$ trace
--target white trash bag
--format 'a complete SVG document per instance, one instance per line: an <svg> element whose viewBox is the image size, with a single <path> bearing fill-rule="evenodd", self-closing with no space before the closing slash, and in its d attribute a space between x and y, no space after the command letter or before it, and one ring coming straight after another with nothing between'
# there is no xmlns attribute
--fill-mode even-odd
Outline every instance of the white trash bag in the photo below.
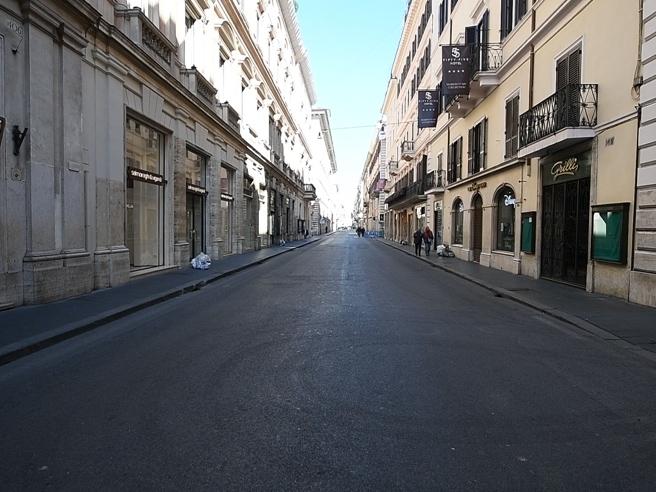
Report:
<svg viewBox="0 0 656 492"><path fill-rule="evenodd" d="M191 260L191 264L194 269L207 270L211 265L211 260L209 256L202 252L200 254Z"/></svg>
<svg viewBox="0 0 656 492"><path fill-rule="evenodd" d="M447 257L454 257L455 255L452 250L450 250L449 246L444 244L442 244L437 246L436 251L438 256Z"/></svg>

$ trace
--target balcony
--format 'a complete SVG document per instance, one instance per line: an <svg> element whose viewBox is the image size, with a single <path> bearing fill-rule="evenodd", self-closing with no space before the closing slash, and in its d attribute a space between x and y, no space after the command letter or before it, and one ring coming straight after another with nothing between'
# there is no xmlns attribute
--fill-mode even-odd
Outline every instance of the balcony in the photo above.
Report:
<svg viewBox="0 0 656 492"><path fill-rule="evenodd" d="M386 199L385 202L390 208L396 210L405 208L424 201L426 200L425 189L425 180L419 180L407 186L400 188Z"/></svg>
<svg viewBox="0 0 656 492"><path fill-rule="evenodd" d="M240 118L239 114L230 104L226 103L219 104L219 113L222 119L227 122L230 127L239 133L240 131Z"/></svg>
<svg viewBox="0 0 656 492"><path fill-rule="evenodd" d="M213 109L216 99L217 89L194 67L188 69L182 69L180 70L182 81L186 88L196 95Z"/></svg>
<svg viewBox="0 0 656 492"><path fill-rule="evenodd" d="M409 161L413 159L415 155L414 141L403 141L401 147L401 155L402 159Z"/></svg>
<svg viewBox="0 0 656 492"><path fill-rule="evenodd" d="M139 7L132 8L122 8L115 11L117 26L136 44L142 48L145 53L162 66L171 71L173 67L178 46L169 39L148 17Z"/></svg>
<svg viewBox="0 0 656 492"><path fill-rule="evenodd" d="M308 201L316 200L317 197L316 193L316 189L314 185L312 184L304 184L304 200L310 200Z"/></svg>
<svg viewBox="0 0 656 492"><path fill-rule="evenodd" d="M394 160L390 160L388 163L388 168L390 176L393 176L398 175L399 171L399 165L398 161Z"/></svg>
<svg viewBox="0 0 656 492"><path fill-rule="evenodd" d="M518 158L541 157L577 143L594 138L596 132L593 128L597 123L598 85L594 84L569 84L535 106L520 116Z"/></svg>
<svg viewBox="0 0 656 492"><path fill-rule="evenodd" d="M434 170L427 174L424 180L424 188L426 194L436 194L444 192L445 184L445 179L444 171L440 170Z"/></svg>
<svg viewBox="0 0 656 492"><path fill-rule="evenodd" d="M445 103L446 110L454 117L464 117L483 99L494 89L499 85L499 80L498 71L501 67L503 63L503 51L501 45L497 43L486 43L488 44L474 45L472 48L470 90L469 95L452 96Z"/></svg>

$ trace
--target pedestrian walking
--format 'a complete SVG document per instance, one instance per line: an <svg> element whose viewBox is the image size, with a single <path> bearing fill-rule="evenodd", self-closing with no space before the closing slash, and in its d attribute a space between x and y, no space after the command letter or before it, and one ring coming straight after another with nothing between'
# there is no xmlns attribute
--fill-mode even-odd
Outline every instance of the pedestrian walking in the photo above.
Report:
<svg viewBox="0 0 656 492"><path fill-rule="evenodd" d="M417 256L421 256L421 250L423 238L423 234L421 230L421 228L420 228L415 231L413 237L415 249L415 255Z"/></svg>
<svg viewBox="0 0 656 492"><path fill-rule="evenodd" d="M430 226L426 226L423 235L423 239L425 247L426 256L429 256L429 254L434 237L433 233L429 227Z"/></svg>

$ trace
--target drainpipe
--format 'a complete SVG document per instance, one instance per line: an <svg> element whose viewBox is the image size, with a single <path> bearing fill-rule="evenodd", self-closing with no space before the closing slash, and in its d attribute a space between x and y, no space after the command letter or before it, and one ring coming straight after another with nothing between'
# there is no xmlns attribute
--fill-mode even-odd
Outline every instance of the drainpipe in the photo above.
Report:
<svg viewBox="0 0 656 492"><path fill-rule="evenodd" d="M638 183L638 176L640 165L640 155L639 151L640 141L640 130L642 118L642 107L640 103L640 89L643 82L642 75L642 44L644 33L644 0L640 0L638 16L639 16L638 57L636 68L636 75L634 81L633 91L638 100L637 109L636 155L635 181L634 186L633 219L631 253L631 259L630 270L634 271L635 261L636 239L636 231ZM630 299L631 285L629 276L628 300Z"/></svg>

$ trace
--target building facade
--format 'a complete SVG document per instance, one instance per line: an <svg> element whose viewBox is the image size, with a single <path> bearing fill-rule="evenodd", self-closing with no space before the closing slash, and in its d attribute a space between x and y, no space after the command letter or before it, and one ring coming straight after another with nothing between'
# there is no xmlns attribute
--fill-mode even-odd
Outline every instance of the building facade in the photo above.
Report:
<svg viewBox="0 0 656 492"><path fill-rule="evenodd" d="M143 0L29 1L6 0L0 6L0 115L3 125L0 160L0 304L4 307L49 301L121 284L136 276L185 265L201 251L215 259L302 237L309 224L317 184L309 180L317 143L313 141L312 107L316 100L307 56L300 37L293 1L235 1L195 0L163 3Z"/></svg>
<svg viewBox="0 0 656 492"><path fill-rule="evenodd" d="M390 152L391 194L388 198L387 238L409 241L413 230L429 224L440 242L449 244L458 258L510 272L577 285L588 290L654 305L653 289L645 288L652 271L651 189L649 148L653 145L648 124L642 119L640 165L637 175L639 105L652 103L639 75L642 64L647 77L650 55L641 54L641 0L628 0L619 11L615 2L609 0L473 1L410 1L382 110L393 127ZM450 94L442 49L452 45L467 59L466 90L457 95ZM434 128L418 128L418 92L424 89L439 90L438 120Z"/></svg>
<svg viewBox="0 0 656 492"><path fill-rule="evenodd" d="M642 43L642 76L644 83L640 91L641 121L639 132L639 154L636 184L636 216L632 270L630 280L631 284L630 301L656 306L656 75L656 48L652 42L656 31L656 0L644 0L643 8Z"/></svg>

